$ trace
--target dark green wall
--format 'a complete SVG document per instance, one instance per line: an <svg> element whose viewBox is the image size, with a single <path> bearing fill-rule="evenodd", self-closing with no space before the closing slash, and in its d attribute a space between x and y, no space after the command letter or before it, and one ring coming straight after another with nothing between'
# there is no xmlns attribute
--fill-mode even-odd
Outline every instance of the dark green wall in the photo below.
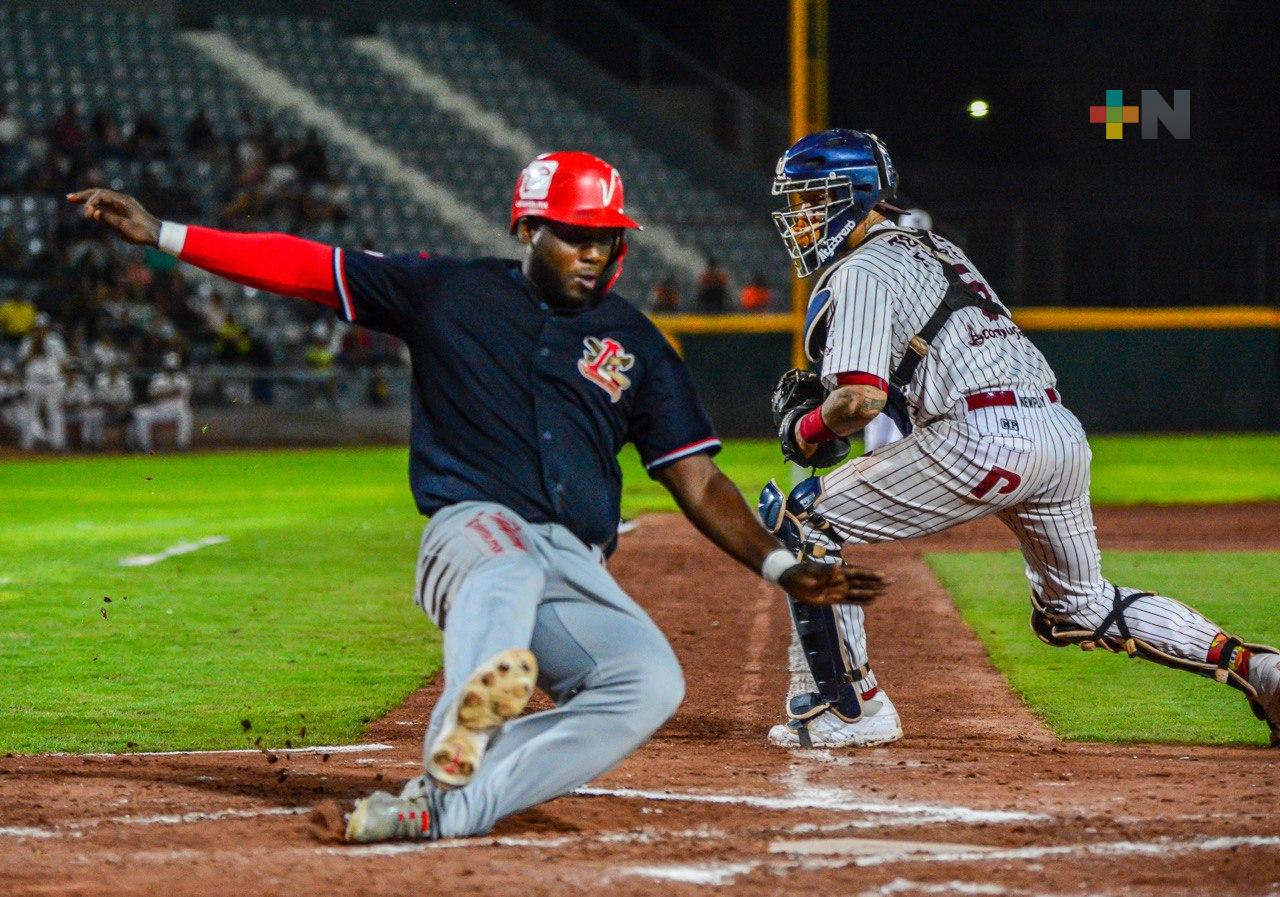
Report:
<svg viewBox="0 0 1280 897"><path fill-rule="evenodd" d="M681 340L684 357L690 368L703 401L721 436L765 436L773 434L768 399L777 380L790 366L791 336L784 333L726 334L682 335Z"/></svg>
<svg viewBox="0 0 1280 897"><path fill-rule="evenodd" d="M1222 330L1052 331L1029 334L1056 371L1064 401L1090 430L1104 432L1280 429L1280 330L1257 328Z"/></svg>
<svg viewBox="0 0 1280 897"><path fill-rule="evenodd" d="M1042 331L1029 334L1054 368L1064 400L1091 432L1192 431L1280 429L1280 330L1258 328L1226 330ZM784 334L718 334L683 336L683 353L718 431L725 436L772 436L767 399L778 376L790 366L790 337Z"/></svg>

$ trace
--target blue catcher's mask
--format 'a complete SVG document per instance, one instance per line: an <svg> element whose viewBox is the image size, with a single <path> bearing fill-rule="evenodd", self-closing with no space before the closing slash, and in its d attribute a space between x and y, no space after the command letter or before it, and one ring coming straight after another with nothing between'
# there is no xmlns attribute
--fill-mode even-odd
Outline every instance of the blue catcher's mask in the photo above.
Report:
<svg viewBox="0 0 1280 897"><path fill-rule="evenodd" d="M804 137L793 145L779 158L772 187L772 195L787 197L787 209L773 212L773 218L799 277L806 277L833 259L849 236L878 203L890 201L897 193L898 175L883 144L874 134L846 129L832 129Z"/></svg>

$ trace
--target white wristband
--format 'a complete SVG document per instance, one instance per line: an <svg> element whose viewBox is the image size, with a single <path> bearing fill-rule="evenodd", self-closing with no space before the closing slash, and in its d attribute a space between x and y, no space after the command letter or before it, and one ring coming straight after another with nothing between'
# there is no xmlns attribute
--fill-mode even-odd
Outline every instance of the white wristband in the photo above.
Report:
<svg viewBox="0 0 1280 897"><path fill-rule="evenodd" d="M157 244L159 249L175 257L179 256L185 244L188 229L186 225L167 221L163 221L160 226Z"/></svg>
<svg viewBox="0 0 1280 897"><path fill-rule="evenodd" d="M773 584L777 584L784 572L799 563L794 555L785 549L779 548L767 554L761 568L761 574L764 579Z"/></svg>

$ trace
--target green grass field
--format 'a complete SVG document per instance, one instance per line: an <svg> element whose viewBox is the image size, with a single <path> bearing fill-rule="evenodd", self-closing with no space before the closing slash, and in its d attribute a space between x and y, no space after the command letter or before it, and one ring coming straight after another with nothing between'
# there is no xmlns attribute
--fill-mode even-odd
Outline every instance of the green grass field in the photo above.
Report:
<svg viewBox="0 0 1280 897"><path fill-rule="evenodd" d="M1021 556L1018 552L935 554L927 559L998 666L1019 693L1060 737L1076 740L1267 744L1266 727L1255 719L1241 693L1207 679L1108 652L1052 648L1038 641L1028 628L1029 606ZM1229 631L1262 643L1280 644L1280 552L1108 552L1104 571L1112 581L1169 595L1197 607Z"/></svg>
<svg viewBox="0 0 1280 897"><path fill-rule="evenodd" d="M408 494L403 448L117 458L11 460L0 464L0 707L0 752L244 747L260 736L265 746L356 741L365 722L393 706L439 667L439 636L408 598L421 523ZM1280 437L1096 439L1095 493L1108 502L1280 500ZM718 459L752 501L768 477L790 478L771 441L732 441ZM675 508L664 490L645 475L632 452L624 457L624 514ZM120 559L217 534L230 541L147 567L121 568ZM1016 607L1024 590L1019 584L1006 597Z"/></svg>

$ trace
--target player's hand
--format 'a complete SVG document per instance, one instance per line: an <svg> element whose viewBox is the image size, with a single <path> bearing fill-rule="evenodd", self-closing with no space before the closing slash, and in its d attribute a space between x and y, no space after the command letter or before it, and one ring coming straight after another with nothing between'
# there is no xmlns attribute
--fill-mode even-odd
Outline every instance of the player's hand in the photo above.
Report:
<svg viewBox="0 0 1280 897"><path fill-rule="evenodd" d="M66 199L73 204L82 205L85 218L102 223L112 228L128 242L139 245L156 246L159 238L160 220L150 213L133 197L113 190L97 188L68 194Z"/></svg>
<svg viewBox="0 0 1280 897"><path fill-rule="evenodd" d="M806 560L784 571L779 580L779 585L796 600L813 605L852 604L868 604L884 593L888 583L878 571L856 565L846 564L822 564Z"/></svg>

